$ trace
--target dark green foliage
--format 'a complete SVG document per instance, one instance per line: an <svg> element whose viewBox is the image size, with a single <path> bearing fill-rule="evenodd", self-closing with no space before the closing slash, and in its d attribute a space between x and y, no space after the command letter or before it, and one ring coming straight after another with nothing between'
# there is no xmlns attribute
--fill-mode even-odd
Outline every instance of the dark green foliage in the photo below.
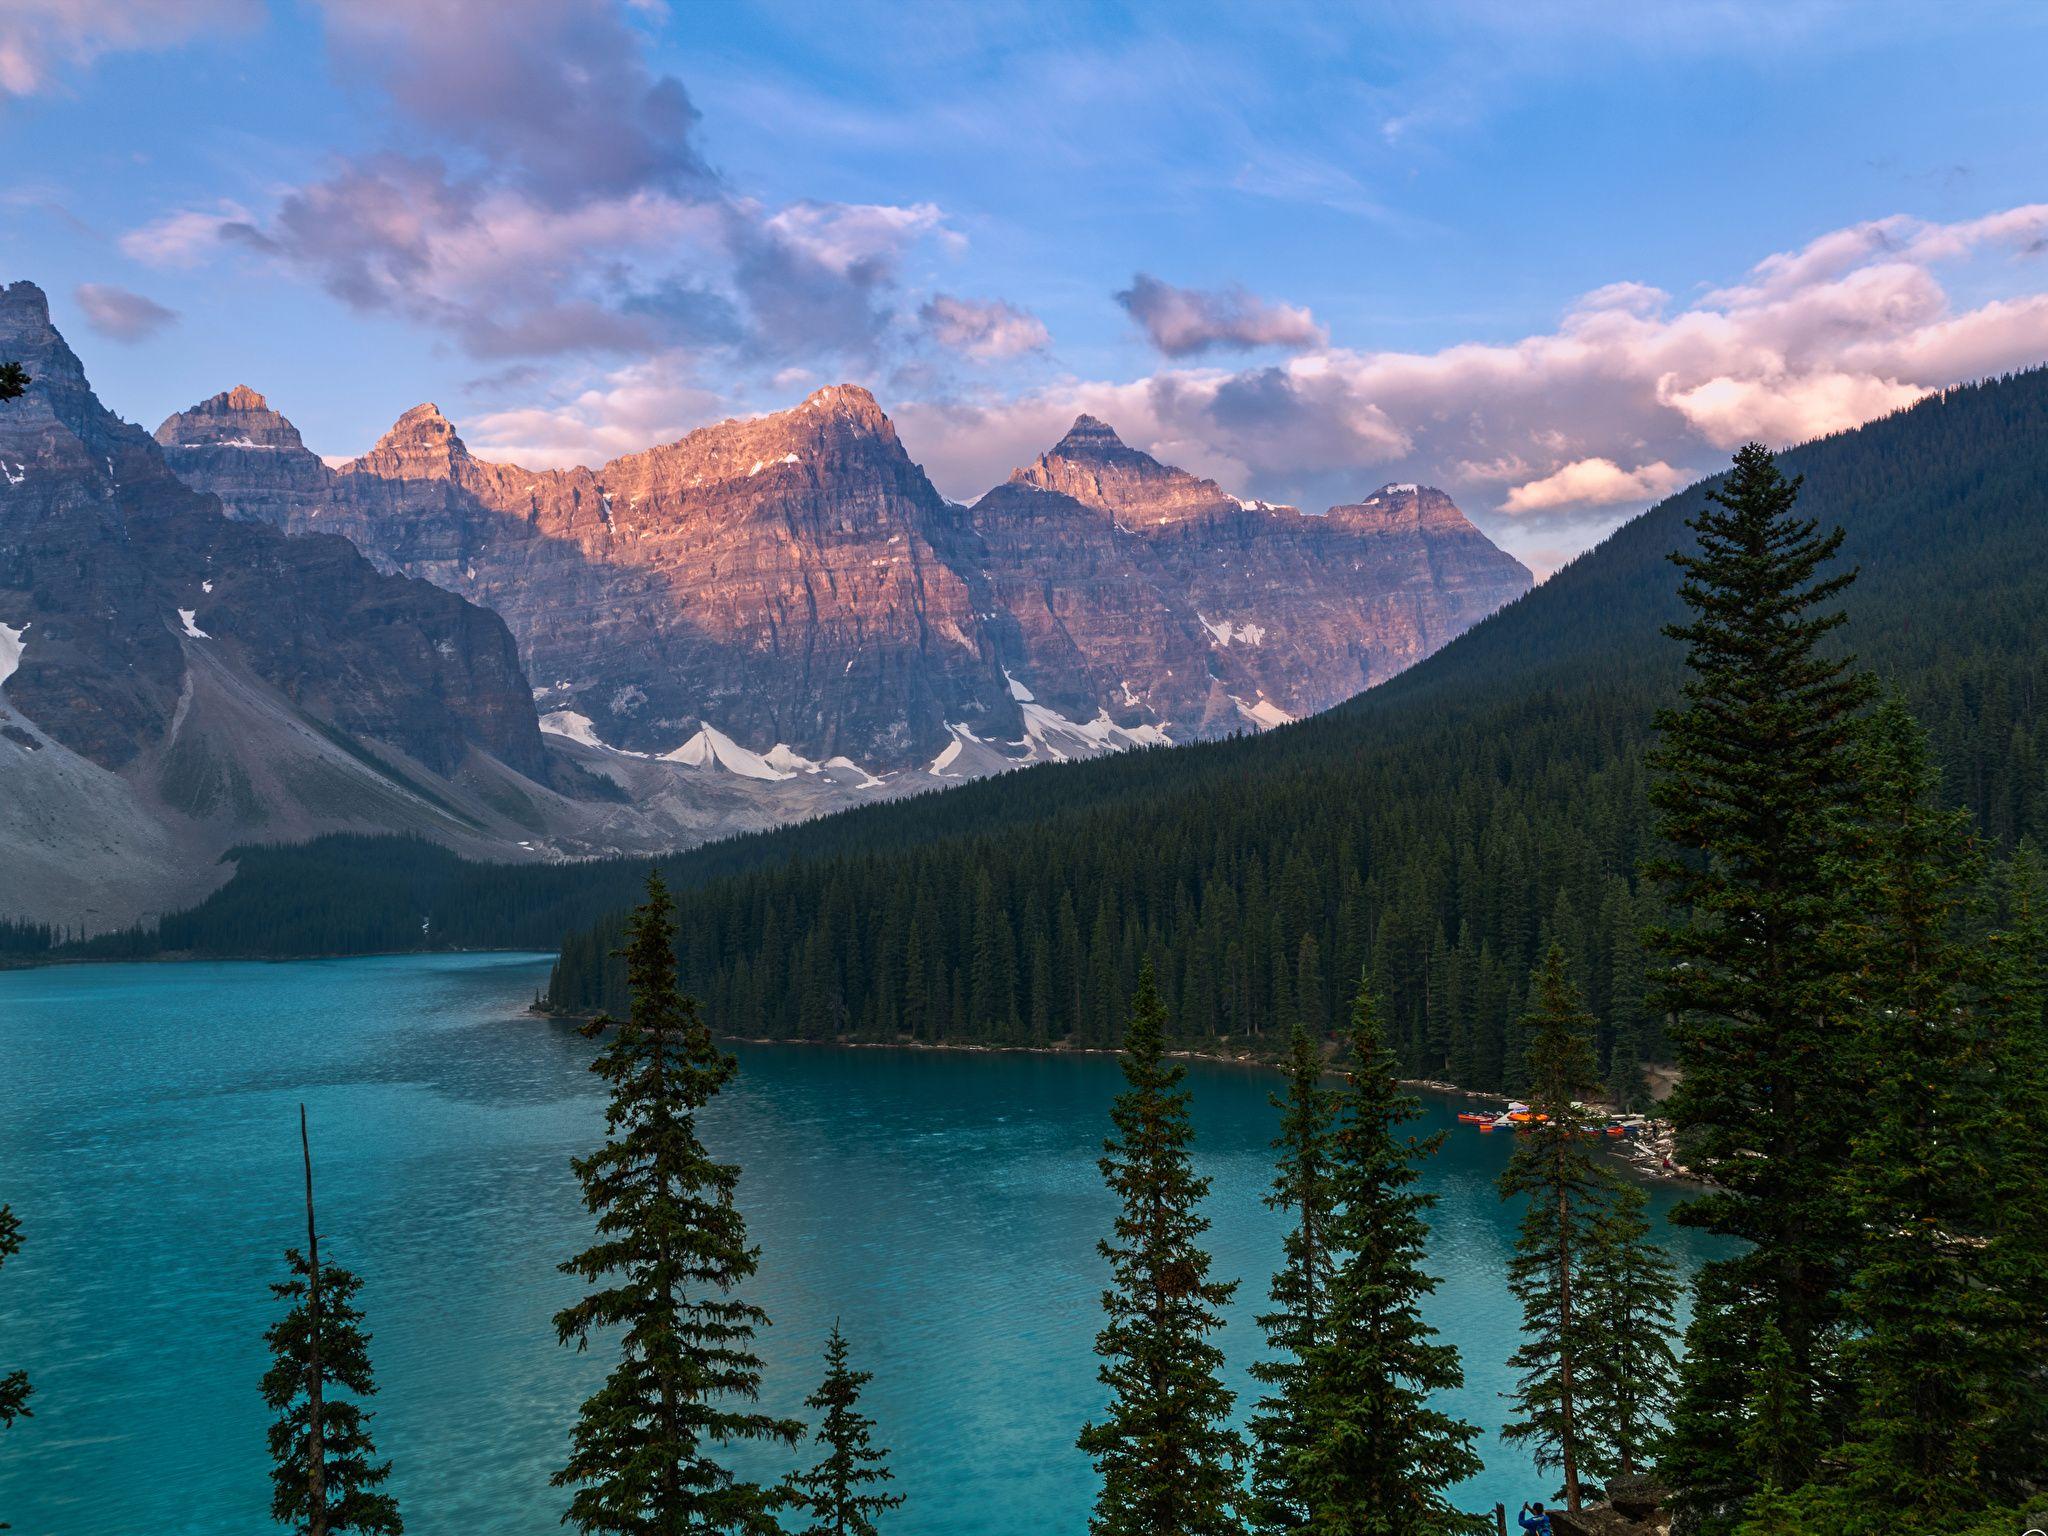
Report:
<svg viewBox="0 0 2048 1536"><path fill-rule="evenodd" d="M20 1419L34 1416L27 1405L33 1390L25 1370L15 1369L0 1375L0 1429L10 1428ZM19 1252L22 1245L20 1221L7 1205L0 1205L0 1266ZM0 1522L0 1531L8 1528L4 1522Z"/></svg>
<svg viewBox="0 0 2048 1536"><path fill-rule="evenodd" d="M10 401L22 397L32 380L20 363L9 361L0 364L0 402Z"/></svg>
<svg viewBox="0 0 2048 1536"><path fill-rule="evenodd" d="M1687 920L1658 934L1665 962L1661 1001L1680 1019L1674 1030L1683 1077L1668 1106L1694 1160L1718 1185L1680 1208L1676 1219L1746 1241L1742 1254L1712 1261L1703 1272L1678 1409L1679 1432L1667 1470L1692 1508L1722 1508L1753 1493L1764 1472L1741 1447L1742 1400L1731 1393L1730 1363L1757 1358L1758 1328L1773 1325L1787 1358L1787 1391L1813 1402L1812 1442L1773 1444L1773 1464L1806 1473L1838 1432L1845 1405L1836 1371L1844 1265L1854 1237L1840 1193L1854 1065L1846 1052L1842 962L1826 941L1843 910L1833 859L1841 816L1856 796L1855 718L1870 691L1867 679L1821 645L1846 619L1834 605L1855 573L1827 570L1844 538L1796 512L1799 481L1785 481L1771 454L1753 443L1738 454L1733 472L1690 522L1697 548L1674 555L1691 621L1666 630L1687 645L1685 707L1659 712L1652 796L1671 855L1651 864Z"/></svg>
<svg viewBox="0 0 2048 1536"><path fill-rule="evenodd" d="M35 956L48 951L58 940L57 930L50 924L0 918L0 955Z"/></svg>
<svg viewBox="0 0 2048 1536"><path fill-rule="evenodd" d="M1857 1394L1850 1443L1853 1489L1861 1499L1934 1527L1983 1502L1986 1453L1992 1438L1987 1386L2007 1368L1997 1321L2004 1302L1986 1283L1993 1091L1979 1045L1973 979L1976 958L1961 927L1981 871L1963 812L1937 808L1938 781L1921 731L1895 696L1880 707L1863 732L1864 803L1846 831L1837 876L1848 906L1835 940L1846 960L1864 1094L1843 1189L1857 1228L1844 1363Z"/></svg>
<svg viewBox="0 0 2048 1536"><path fill-rule="evenodd" d="M363 1283L355 1273L292 1248L286 1254L290 1276L270 1289L290 1309L265 1334L274 1361L260 1383L265 1404L278 1415L267 1433L273 1468L272 1519L302 1536L347 1532L397 1536L403 1528L395 1498L381 1490L392 1464L376 1461L369 1414L358 1401L376 1393L361 1309L354 1303ZM319 1443L322 1449L322 1496L316 1503L310 1479L316 1395Z"/></svg>
<svg viewBox="0 0 2048 1536"><path fill-rule="evenodd" d="M734 1197L740 1170L711 1160L697 1135L696 1116L736 1072L736 1062L716 1049L693 1001L678 991L673 954L673 904L658 873L647 876L647 900L632 916L626 953L632 1002L627 1019L598 1018L584 1032L608 1038L591 1066L610 1086L606 1142L596 1153L573 1161L599 1240L560 1268L597 1288L554 1318L559 1338L586 1348L593 1329L616 1333L621 1357L603 1384L581 1407L568 1462L552 1481L575 1490L564 1520L584 1531L672 1536L684 1533L776 1533L774 1492L736 1478L713 1452L739 1440L768 1440L794 1444L803 1426L753 1411L761 1371L752 1341L766 1314L732 1294L757 1268Z"/></svg>
<svg viewBox="0 0 2048 1536"><path fill-rule="evenodd" d="M1258 1317L1272 1355L1252 1365L1250 1374L1269 1391L1257 1404L1248 1428L1255 1446L1247 1513L1249 1526L1260 1533L1294 1532L1308 1526L1306 1501L1292 1483L1291 1468L1306 1431L1306 1358L1325 1337L1332 1258L1327 1230L1333 1214L1331 1167L1337 1095L1324 1081L1326 1071L1319 1039L1297 1022L1291 1037L1286 1094L1272 1100L1282 1112L1277 1176L1266 1204L1289 1215L1283 1266L1270 1284L1274 1310Z"/></svg>
<svg viewBox="0 0 2048 1536"><path fill-rule="evenodd" d="M1989 1406L1996 1433L1987 1457L1988 1482L1995 1496L2014 1497L2016 1477L2033 1480L2048 1463L2048 1378L2039 1363L2048 1360L2048 1179L2044 1179L2042 1149L2048 1146L2048 886L2033 848L2023 845L2003 874L2003 923L1987 947L1982 1046L1994 1088L1994 1118L1990 1127L1991 1187L1986 1193L1992 1216L1983 1274L2002 1302L1998 1329L2004 1369L1990 1381Z"/></svg>
<svg viewBox="0 0 2048 1536"><path fill-rule="evenodd" d="M1530 1444L1538 1468L1560 1470L1567 1509L1579 1510L1584 1498L1583 1480L1608 1474L1600 1426L1580 1397L1604 1350L1599 1311L1584 1281L1595 1228L1616 1181L1593 1147L1599 1121L1581 1106L1598 1088L1592 1041L1593 1021L1567 975L1563 950L1554 944L1533 979L1527 1020L1530 1106L1540 1120L1522 1127L1499 1185L1503 1198L1523 1197L1528 1202L1508 1271L1509 1287L1522 1305L1525 1341L1508 1362L1520 1374L1512 1402L1517 1417L1502 1430L1504 1440Z"/></svg>
<svg viewBox="0 0 2048 1536"><path fill-rule="evenodd" d="M1529 971L1556 936L1597 1020L1600 1070L1611 1076L1616 1046L1650 1061L1670 1060L1661 1011L1647 1002L1637 935L1665 913L1636 866L1654 844L1643 755L1654 713L1681 681L1681 651L1656 641L1660 624L1682 616L1665 561L1705 501L1699 486L1663 504L1425 663L1332 713L1261 738L1040 769L681 858L684 980L741 1034L796 1034L794 994L803 938L829 919L846 1032L865 1038L994 1038L968 1005L982 877L1014 926L1020 1018L1044 1017L1052 1036L1106 1044L1149 954L1180 1038L1283 1054L1309 936L1325 979L1377 965L1391 1043L1404 1072L1497 1089L1522 1065L1511 1040ZM1864 572L1847 600L1869 659L1902 682L1932 731L1949 790L1993 840L2048 829L2048 477L2048 371L1966 389L1784 456L1808 477L1801 505L1849 528ZM614 921L566 947L549 999L568 1012L620 1005L623 979L603 958L620 931ZM917 930L920 1010L913 1021L908 941ZM1024 962L1042 937L1049 964L1040 973Z"/></svg>
<svg viewBox="0 0 2048 1536"><path fill-rule="evenodd" d="M811 1472L791 1476L785 1488L790 1503L807 1515L811 1523L794 1536L877 1536L876 1517L904 1503L904 1495L884 1492L882 1486L894 1477L886 1465L887 1449L872 1446L873 1421L859 1410L860 1391L872 1378L872 1373L853 1371L848 1365L848 1347L836 1321L826 1347L826 1375L819 1389L807 1399L807 1406L823 1415L815 1432L815 1440L826 1449Z"/></svg>
<svg viewBox="0 0 2048 1536"><path fill-rule="evenodd" d="M1652 1463L1662 1441L1662 1422L1670 1410L1676 1375L1674 1308L1680 1287L1674 1264L1652 1239L1646 1191L1631 1182L1617 1181L1590 1229L1582 1272L1582 1290L1597 1345L1582 1383L1583 1408L1599 1446L1601 1462L1610 1475L1633 1476Z"/></svg>
<svg viewBox="0 0 2048 1536"><path fill-rule="evenodd" d="M734 1035L798 1034L798 993L809 976L838 991L835 1019L859 1038L979 1039L968 985L982 872L1014 929L1018 1018L1054 1037L1109 1044L1148 953L1180 1038L1284 1052L1305 937L1313 934L1322 977L1351 977L1376 956L1391 1042L1405 1071L1496 1089L1521 1062L1507 1040L1563 899L1574 922L1561 941L1596 1018L1603 1074L1618 1044L1650 1061L1669 1060L1660 1012L1645 1006L1637 935L1662 909L1635 869L1652 840L1642 753L1653 712L1678 686L1680 656L1655 636L1679 611L1665 559L1703 499L1697 486L1660 505L1430 660L1333 713L1262 737L1043 768L698 849L661 864L681 907L683 982ZM1850 598L1863 651L1905 687L1932 734L1950 793L2000 845L2048 830L2048 479L2048 371L1965 388L1784 457L1808 478L1804 504L1848 528L1864 572ZM625 1009L624 969L609 957L629 908L642 866L626 862L498 868L455 862L395 906L378 863L425 864L408 844L388 840L335 850L251 856L213 901L166 924L165 948L207 953L340 952L356 947L555 945L571 929L548 999L568 1014ZM835 964L805 968L801 949L826 918ZM264 927L271 910L289 915L291 944L273 948ZM120 938L149 953L155 938Z"/></svg>
<svg viewBox="0 0 2048 1536"><path fill-rule="evenodd" d="M1184 1066L1165 1058L1166 1018L1148 965L1142 970L1123 1041L1122 1064L1127 1086L1111 1107L1114 1133L1105 1143L1100 1172L1119 1205L1112 1236L1098 1245L1112 1272L1095 1352L1105 1360L1098 1377L1111 1393L1105 1417L1082 1428L1077 1445L1092 1457L1103 1481L1089 1525L1094 1536L1227 1536L1242 1529L1236 1511L1241 1444L1229 1422L1233 1396L1221 1383L1222 1351L1212 1340L1236 1285L1208 1279L1210 1259L1200 1242L1210 1223L1197 1210L1209 1187L1192 1169Z"/></svg>
<svg viewBox="0 0 2048 1536"><path fill-rule="evenodd" d="M1290 1455L1287 1479L1311 1512L1307 1527L1319 1536L1434 1536L1482 1532L1487 1523L1454 1509L1444 1491L1480 1469L1476 1429L1430 1406L1430 1395L1462 1386L1463 1374L1456 1346L1441 1341L1421 1316L1421 1302L1438 1284L1422 1267L1429 1235L1428 1213L1436 1197L1414 1191L1419 1161L1437 1150L1442 1134L1419 1141L1399 1135L1417 1105L1397 1087L1395 1066L1369 979L1357 991L1349 1034L1352 1075L1339 1103L1330 1174L1334 1212L1328 1231L1333 1260L1325 1335L1307 1352L1300 1445Z"/></svg>

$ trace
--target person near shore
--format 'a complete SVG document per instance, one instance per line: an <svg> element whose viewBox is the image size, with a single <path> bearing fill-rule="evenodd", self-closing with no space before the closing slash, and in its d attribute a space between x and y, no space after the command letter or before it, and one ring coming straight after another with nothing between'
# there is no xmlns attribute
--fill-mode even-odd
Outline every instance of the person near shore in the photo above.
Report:
<svg viewBox="0 0 2048 1536"><path fill-rule="evenodd" d="M1542 1501L1524 1503L1518 1515L1520 1527L1531 1536L1552 1536L1552 1522Z"/></svg>

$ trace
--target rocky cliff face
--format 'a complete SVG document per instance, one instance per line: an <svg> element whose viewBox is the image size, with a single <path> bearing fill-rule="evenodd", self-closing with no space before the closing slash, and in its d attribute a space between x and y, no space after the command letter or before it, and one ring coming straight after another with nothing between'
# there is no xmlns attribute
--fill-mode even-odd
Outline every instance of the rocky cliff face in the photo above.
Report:
<svg viewBox="0 0 2048 1536"><path fill-rule="evenodd" d="M369 455L329 472L251 391L232 391L167 421L157 435L177 472L245 517L344 534L381 567L425 578L499 611L513 630L550 727L616 749L662 756L717 733L752 754L949 773L1279 723L1334 703L1415 661L1530 585L1527 572L1483 537L1441 493L1401 486L1320 515L1244 500L1124 444L1107 424L1084 415L1060 443L967 509L939 498L868 391L839 385L777 415L723 423L599 468L537 472L477 459L435 406L409 410Z"/></svg>
<svg viewBox="0 0 2048 1536"><path fill-rule="evenodd" d="M32 283L0 287L0 357L21 360L34 381L24 398L0 405L0 613L8 665L0 690L0 864L10 871L5 910L56 910L68 920L132 917L147 900L126 891L214 884L213 858L229 843L345 827L426 830L428 822L483 831L484 819L450 803L455 778L550 774L515 644L497 616L422 581L380 573L341 538L295 539L264 523L235 521L172 475L151 437L102 408ZM97 906L46 905L53 890ZM224 407L245 414L261 407L251 395Z"/></svg>

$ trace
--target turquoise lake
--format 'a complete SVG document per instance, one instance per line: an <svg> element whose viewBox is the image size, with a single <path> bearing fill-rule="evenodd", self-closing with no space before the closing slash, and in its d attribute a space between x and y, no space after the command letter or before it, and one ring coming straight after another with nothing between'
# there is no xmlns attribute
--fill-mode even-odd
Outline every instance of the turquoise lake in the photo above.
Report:
<svg viewBox="0 0 2048 1536"><path fill-rule="evenodd" d="M414 1535L557 1532L565 1495L549 1486L575 1410L605 1361L556 1346L549 1318L575 1291L554 1266L590 1233L567 1163L602 1135L602 1099L580 1036L523 1012L548 969L546 957L487 955L302 962L71 967L0 973L0 1195L24 1222L25 1250L0 1273L0 1368L31 1372L35 1417L0 1435L0 1517L26 1536L269 1532L262 1342L285 1246L302 1240L296 1107L310 1112L324 1254L361 1271L378 1381L375 1437ZM739 1196L763 1258L752 1296L770 1311L764 1405L798 1413L835 1317L843 1321L907 1501L884 1528L900 1536L1082 1532L1094 1484L1073 1436L1101 1404L1092 1352L1104 1268L1093 1249L1111 1214L1094 1165L1119 1074L1111 1058L744 1046L741 1075L707 1118L711 1149L745 1166ZM1547 1496L1553 1486L1496 1437L1518 1319L1502 1280L1516 1217L1493 1189L1511 1139L1453 1125L1451 1105L1429 1100L1421 1128L1453 1127L1427 1178L1437 1193L1432 1320L1463 1350L1468 1387L1446 1403L1486 1429L1487 1470L1462 1491L1469 1508ZM1190 1071L1217 1273L1243 1280L1225 1341L1242 1410L1282 1223L1260 1203L1270 1177L1274 1076L1207 1064ZM1688 1269L1706 1252L1706 1239L1675 1229L1666 1236ZM750 1467L771 1477L789 1464L779 1453Z"/></svg>

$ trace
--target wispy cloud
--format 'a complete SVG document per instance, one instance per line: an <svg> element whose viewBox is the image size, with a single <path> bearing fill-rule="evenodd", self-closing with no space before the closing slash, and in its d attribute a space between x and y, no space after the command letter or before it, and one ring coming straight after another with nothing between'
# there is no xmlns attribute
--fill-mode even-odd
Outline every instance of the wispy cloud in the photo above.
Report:
<svg viewBox="0 0 2048 1536"><path fill-rule="evenodd" d="M1264 299L1240 286L1218 291L1178 287L1142 272L1135 276L1130 287L1115 294L1116 300L1141 327L1151 344L1167 357L1180 358L1218 350L1248 350L1273 347L1296 352L1326 345L1328 336L1308 309Z"/></svg>
<svg viewBox="0 0 2048 1536"><path fill-rule="evenodd" d="M7 0L0 8L0 95L31 96L58 88L67 71L84 68L105 55L177 46L203 35L260 25L264 15L263 0L39 0Z"/></svg>
<svg viewBox="0 0 2048 1536"><path fill-rule="evenodd" d="M150 339L178 321L178 313L142 295L111 284L83 283L74 288L74 298L90 326L100 334L118 342L136 343Z"/></svg>

